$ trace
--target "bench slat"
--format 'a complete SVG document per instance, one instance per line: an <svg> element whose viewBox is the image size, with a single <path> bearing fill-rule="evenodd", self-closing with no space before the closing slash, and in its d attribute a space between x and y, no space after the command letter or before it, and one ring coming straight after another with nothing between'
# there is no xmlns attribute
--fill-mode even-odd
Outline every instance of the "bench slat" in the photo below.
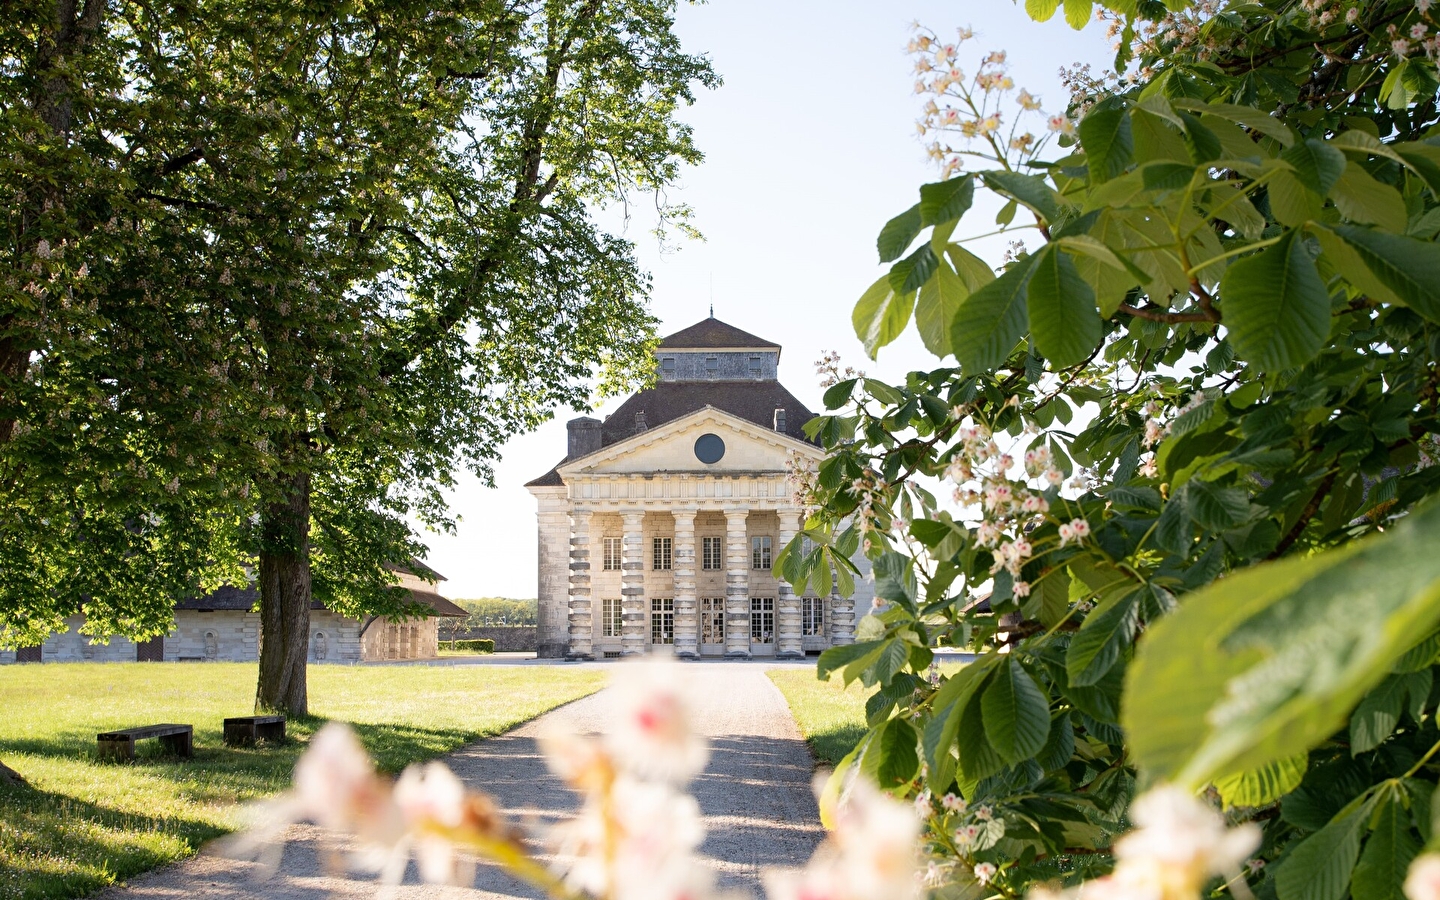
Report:
<svg viewBox="0 0 1440 900"><path fill-rule="evenodd" d="M176 724L157 724L159 725L146 726L101 733L97 735L97 739L104 740L134 740L155 737L193 733L193 726Z"/></svg>
<svg viewBox="0 0 1440 900"><path fill-rule="evenodd" d="M225 718L224 725L241 724L276 724L286 722L286 717L282 715L256 715L254 716L248 716Z"/></svg>

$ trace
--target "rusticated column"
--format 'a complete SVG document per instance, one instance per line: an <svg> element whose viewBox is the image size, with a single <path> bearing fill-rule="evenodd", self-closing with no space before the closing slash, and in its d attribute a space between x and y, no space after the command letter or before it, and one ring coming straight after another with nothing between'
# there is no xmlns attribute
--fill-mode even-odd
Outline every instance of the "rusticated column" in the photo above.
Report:
<svg viewBox="0 0 1440 900"><path fill-rule="evenodd" d="M804 654L802 642L800 600L794 592L791 585L777 578L777 658L803 658ZM779 545L776 549L776 555L793 540L800 530L801 514L798 510L783 510L779 510Z"/></svg>
<svg viewBox="0 0 1440 900"><path fill-rule="evenodd" d="M589 547L591 512L572 510L570 517L570 549L568 605L569 645L566 659L593 659L593 626Z"/></svg>
<svg viewBox="0 0 1440 900"><path fill-rule="evenodd" d="M696 585L695 521L697 513L694 509L673 510L674 528L674 555L673 564L674 586L674 624L675 656L685 658L698 658L698 631Z"/></svg>
<svg viewBox="0 0 1440 900"><path fill-rule="evenodd" d="M646 616L644 590L644 546L643 531L644 513L639 511L627 511L622 514L623 529L622 548L622 654L627 656L644 654Z"/></svg>
<svg viewBox="0 0 1440 900"><path fill-rule="evenodd" d="M843 597L838 590L833 590L830 596L831 616L831 646L837 646L846 645L854 643L855 618L853 598Z"/></svg>
<svg viewBox="0 0 1440 900"><path fill-rule="evenodd" d="M749 585L750 551L747 528L748 510L725 510L726 524L726 658L750 658L750 610Z"/></svg>

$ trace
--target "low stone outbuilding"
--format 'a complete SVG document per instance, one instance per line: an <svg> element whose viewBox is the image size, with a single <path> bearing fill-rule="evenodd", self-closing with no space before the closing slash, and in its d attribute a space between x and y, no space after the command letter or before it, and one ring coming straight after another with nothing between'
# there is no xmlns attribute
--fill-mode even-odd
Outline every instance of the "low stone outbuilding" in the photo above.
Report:
<svg viewBox="0 0 1440 900"><path fill-rule="evenodd" d="M262 637L258 590L227 585L210 594L177 603L174 629L164 637L138 644L117 636L106 643L95 643L79 631L84 616L68 618L66 632L54 634L40 647L0 652L0 664L18 662L149 661L257 661ZM358 620L339 615L317 602L312 604L308 660L320 663L348 663L436 658L438 651L438 618L466 616L467 612L439 594L436 585L445 578L417 561L410 566L393 570L413 601L430 608L430 615L396 622L374 616Z"/></svg>

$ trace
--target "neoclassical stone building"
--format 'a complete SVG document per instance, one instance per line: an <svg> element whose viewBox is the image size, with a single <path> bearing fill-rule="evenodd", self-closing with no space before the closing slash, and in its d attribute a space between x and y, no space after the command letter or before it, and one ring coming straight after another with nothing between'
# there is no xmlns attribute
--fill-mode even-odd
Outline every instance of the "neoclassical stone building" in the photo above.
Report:
<svg viewBox="0 0 1440 900"><path fill-rule="evenodd" d="M711 317L662 340L656 350L659 382L627 399L606 421L583 417L568 422L568 451L562 462L526 486L538 500L540 656L585 659L669 652L679 657L796 658L853 640L856 602L868 607L867 582L851 598L800 596L771 573L774 556L800 531L802 512L793 500L786 467L792 454L818 463L824 454L801 430L813 414L777 380L781 347Z"/></svg>

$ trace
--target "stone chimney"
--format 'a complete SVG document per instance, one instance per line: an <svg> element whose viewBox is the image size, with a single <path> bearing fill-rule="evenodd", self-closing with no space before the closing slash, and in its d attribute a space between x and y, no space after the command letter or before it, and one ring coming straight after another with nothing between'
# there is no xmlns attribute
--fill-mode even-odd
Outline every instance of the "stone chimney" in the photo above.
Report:
<svg viewBox="0 0 1440 900"><path fill-rule="evenodd" d="M580 417L567 421L568 438L567 459L575 459L598 451L602 445L601 420L589 417Z"/></svg>
<svg viewBox="0 0 1440 900"><path fill-rule="evenodd" d="M776 408L774 412L773 426L775 431L782 433L788 433L787 429L786 410L782 408Z"/></svg>
<svg viewBox="0 0 1440 900"><path fill-rule="evenodd" d="M648 429L645 412L642 410L635 413L635 419L634 434L640 434Z"/></svg>

